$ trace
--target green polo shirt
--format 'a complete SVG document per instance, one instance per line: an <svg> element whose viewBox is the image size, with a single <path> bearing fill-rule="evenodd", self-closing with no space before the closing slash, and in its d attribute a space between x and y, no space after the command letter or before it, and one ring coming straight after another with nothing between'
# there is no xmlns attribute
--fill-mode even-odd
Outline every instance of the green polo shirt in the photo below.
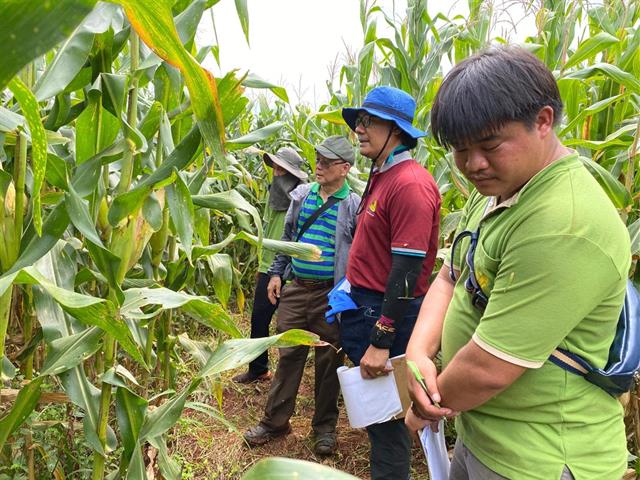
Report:
<svg viewBox="0 0 640 480"><path fill-rule="evenodd" d="M481 229L474 260L478 280L490 300L484 314L471 305L471 296L463 286L469 274L465 259L469 241L464 239L452 262L462 271L445 319L442 340L443 363L445 367L459 350L471 340L490 353L509 362L526 367L526 372L504 391L477 408L461 414L456 421L457 431L464 444L489 468L510 479L559 479L564 465L568 466L576 479L613 479L621 477L626 467L627 456L622 407L617 400L579 376L570 373L547 361L551 352L558 347L577 353L597 367L605 365L624 297L626 277L630 266L630 246L628 233L615 208L592 176L584 167L576 153L554 162L535 176L512 198L500 205L487 204L489 199L474 191L465 206L459 231Z"/></svg>

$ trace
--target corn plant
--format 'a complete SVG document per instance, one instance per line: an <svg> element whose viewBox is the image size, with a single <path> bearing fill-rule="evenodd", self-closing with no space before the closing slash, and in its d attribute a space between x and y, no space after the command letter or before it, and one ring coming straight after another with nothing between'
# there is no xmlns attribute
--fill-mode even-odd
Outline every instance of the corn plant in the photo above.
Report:
<svg viewBox="0 0 640 480"><path fill-rule="evenodd" d="M247 147L278 130L243 132L237 126L248 102L243 88L279 88L255 78L238 78L232 73L218 79L199 65L205 52L198 52L192 38L203 14L214 2L127 1L63 0L56 2L4 1L0 9L0 37L10 53L0 67L0 145L0 227L4 239L0 247L0 362L3 386L15 385L13 401L0 420L0 451L5 459L13 457L20 426L55 389L64 393L62 401L81 412L84 442L94 454L89 476L101 480L107 472L129 478L146 478L143 451L151 446L158 451L158 466L164 478L180 478L180 469L169 457L164 435L180 417L190 396L203 381L249 361L269 347L319 343L316 336L299 330L260 340L244 340L228 309L235 268L223 249L238 241L267 248L313 258L319 253L309 245L262 240L261 213L240 193L246 186L243 168L229 152ZM185 381L174 377L177 344L203 362L198 372ZM188 325L194 319L219 342L217 348L199 349L180 330ZM35 479L35 463L30 432L22 444L28 458L28 476ZM5 351L8 335L21 337L18 351ZM243 2L237 2L240 19L247 20ZM196 284L206 280L212 288L199 292Z"/></svg>

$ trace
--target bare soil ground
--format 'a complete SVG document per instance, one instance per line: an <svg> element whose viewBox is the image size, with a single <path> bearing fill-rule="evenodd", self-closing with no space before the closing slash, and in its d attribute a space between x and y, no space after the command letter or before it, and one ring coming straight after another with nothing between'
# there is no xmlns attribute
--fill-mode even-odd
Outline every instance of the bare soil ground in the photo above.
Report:
<svg viewBox="0 0 640 480"><path fill-rule="evenodd" d="M313 413L313 359L310 355L298 396L296 411L291 421L293 432L286 437L277 439L261 447L249 448L244 444L240 434L260 421L267 398L270 381L246 386L234 384L230 378L240 371L229 372L221 379L223 412L227 420L237 427L237 433L221 423L202 413L186 410L173 436L172 450L185 466L184 479L214 479L225 480L240 479L243 473L260 459L271 456L280 456L307 460L324 464L350 473L362 479L370 479L368 462L369 446L366 430L355 430L350 428L342 404L338 428L338 452L332 457L319 457L314 454L309 437L311 433L311 420ZM412 463L412 479L417 480L428 480L427 469L422 451L414 447ZM271 360L273 364L277 356L276 351L272 351Z"/></svg>

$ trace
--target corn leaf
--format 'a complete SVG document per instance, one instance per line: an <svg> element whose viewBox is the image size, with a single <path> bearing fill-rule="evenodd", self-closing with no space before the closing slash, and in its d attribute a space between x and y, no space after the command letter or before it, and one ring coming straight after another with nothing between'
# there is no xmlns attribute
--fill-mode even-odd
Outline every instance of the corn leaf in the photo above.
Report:
<svg viewBox="0 0 640 480"><path fill-rule="evenodd" d="M184 349L202 366L204 366L212 354L213 352L208 342L192 340L186 333L178 334L178 340Z"/></svg>
<svg viewBox="0 0 640 480"><path fill-rule="evenodd" d="M56 95L65 90L70 82L74 79L86 62L93 46L95 35L81 26L76 29L73 35L67 38L59 48L53 60L39 79L34 87L34 92L37 99L40 102Z"/></svg>
<svg viewBox="0 0 640 480"><path fill-rule="evenodd" d="M0 43L3 47L3 57L0 63L0 92L6 86L14 75L35 58L45 53L57 44L69 36L86 15L90 13L97 0L5 0L0 11Z"/></svg>
<svg viewBox="0 0 640 480"><path fill-rule="evenodd" d="M289 100L287 92L285 88L271 83L264 80L255 74L250 72L242 81L242 85L249 88L262 89L268 89L272 91L276 96L287 103L289 103Z"/></svg>
<svg viewBox="0 0 640 480"><path fill-rule="evenodd" d="M604 140L584 140L579 138L571 139L566 139L563 143L567 146L576 146L588 148L594 150L602 150L609 147L631 145L633 139L631 135L636 129L636 125L626 125L608 135Z"/></svg>
<svg viewBox="0 0 640 480"><path fill-rule="evenodd" d="M346 122L344 120L341 113L341 109L335 109L337 110L332 110L319 112L315 113L314 116L322 119L330 123L337 125L341 125L346 126Z"/></svg>
<svg viewBox="0 0 640 480"><path fill-rule="evenodd" d="M595 162L587 158L581 156L580 159L586 167L592 174L616 207L619 209L624 209L633 202L630 194L622 184L607 170Z"/></svg>
<svg viewBox="0 0 640 480"><path fill-rule="evenodd" d="M247 45L250 45L249 32L249 17L247 5L247 0L235 0L235 4L238 17L240 21L242 29L246 39Z"/></svg>
<svg viewBox="0 0 640 480"><path fill-rule="evenodd" d="M246 148L254 144L268 139L280 131L284 126L283 122L278 121L271 124L253 131L245 135L227 141L227 146L228 150L237 150Z"/></svg>
<svg viewBox="0 0 640 480"><path fill-rule="evenodd" d="M630 237L631 249L631 255L638 255L640 252L640 218L627 227Z"/></svg>
<svg viewBox="0 0 640 480"><path fill-rule="evenodd" d="M292 479L297 478L302 478L310 480L355 480L358 478L349 474L318 463L287 458L275 457L260 460L243 475L242 480L278 480L288 478Z"/></svg>
<svg viewBox="0 0 640 480"><path fill-rule="evenodd" d="M104 454L104 450L97 434L99 407L100 391L88 381L81 365L59 374L64 390L73 404L84 411L83 424L84 434L88 444L95 450ZM82 331L84 326L71 317L66 317L59 304L40 287L33 286L36 312L38 316L38 320L42 326L45 341L49 344L56 340ZM37 262L37 268L49 281L61 287L68 288L73 287L73 281L74 265L65 260L64 250L64 242L58 242L53 249ZM107 448L112 451L116 446L116 437L112 429L107 427Z"/></svg>
<svg viewBox="0 0 640 480"><path fill-rule="evenodd" d="M21 253L15 263L5 274L6 275L16 272L23 268L33 265L36 261L47 253L57 242L61 238L69 223L69 218L64 203L59 203L51 212L47 217L43 225L42 236L39 237L33 233L29 236L29 230L24 234L22 241Z"/></svg>
<svg viewBox="0 0 640 480"><path fill-rule="evenodd" d="M180 466L170 457L164 436L153 437L148 438L149 443L158 450L158 463L162 477L166 480L180 480L183 478ZM187 403L187 407L189 407L190 403Z"/></svg>
<svg viewBox="0 0 640 480"><path fill-rule="evenodd" d="M33 216L34 227L38 235L42 235L42 221L40 192L44 181L47 163L47 140L44 127L41 120L37 101L33 94L23 82L18 77L14 77L9 84L9 87L15 96L27 121L31 135L32 151L33 189L32 194Z"/></svg>
<svg viewBox="0 0 640 480"><path fill-rule="evenodd" d="M570 132L570 131L587 117L595 114L606 109L613 104L627 97L627 94L619 94L594 103L580 110L579 112L559 134L560 137L563 137Z"/></svg>
<svg viewBox="0 0 640 480"><path fill-rule="evenodd" d="M230 256L226 254L222 254L218 253L207 257L208 264L212 271L212 281L215 295L220 301L223 307L227 308L233 282L232 260Z"/></svg>
<svg viewBox="0 0 640 480"><path fill-rule="evenodd" d="M111 225L115 226L124 218L141 208L147 195L155 185L166 180L171 177L175 170L179 171L185 168L192 162L193 158L197 152L202 137L198 128L193 128L184 138L180 144L176 147L170 155L157 169L128 192L118 196L114 199L109 210L108 218Z"/></svg>
<svg viewBox="0 0 640 480"><path fill-rule="evenodd" d="M100 247L104 247L103 243L97 232L93 221L90 215L88 206L85 200L80 197L72 186L69 186L68 190L65 194L66 209L70 219L73 224L84 236L88 240Z"/></svg>
<svg viewBox="0 0 640 480"><path fill-rule="evenodd" d="M13 283L39 285L60 304L64 311L68 313L84 324L91 326L97 326L114 337L134 360L138 361L141 365L146 366L143 357L133 341L131 333L125 323L120 318L116 316L114 306L110 301L77 293L59 287L44 277L33 267L27 267L17 272L3 275L0 279L0 295L9 289Z"/></svg>
<svg viewBox="0 0 640 480"><path fill-rule="evenodd" d="M293 329L280 334L264 338L246 339L247 338L227 340L214 351L199 374L200 377L206 377L224 372L231 369L237 368L253 360L270 347L288 347L301 345L314 346L322 346L327 348L331 348L327 343L320 340L318 335L299 329Z"/></svg>
<svg viewBox="0 0 640 480"><path fill-rule="evenodd" d="M140 308L149 305L158 305L163 309L179 308L208 327L226 332L234 337L240 337L241 333L226 311L218 304L212 303L205 297L189 295L182 292L178 292L165 288L133 288L125 291L125 300L120 310L121 314L136 319Z"/></svg>
<svg viewBox="0 0 640 480"><path fill-rule="evenodd" d="M321 261L321 251L317 246L303 242L291 242L269 239L262 239L261 246L264 248L277 253L281 253L286 255L311 261ZM260 245L259 238L246 232L241 232L237 234L237 238L244 240L255 245Z"/></svg>
<svg viewBox="0 0 640 480"><path fill-rule="evenodd" d="M613 45L619 43L619 39L605 32L601 32L588 38L580 44L578 48L567 60L563 68L565 70L577 65L583 61L588 59L592 59L596 54Z"/></svg>
<svg viewBox="0 0 640 480"><path fill-rule="evenodd" d="M116 398L115 407L118 426L122 436L124 466L127 466L136 447L141 427L147 410L148 404L147 400L139 396L128 389L120 387L116 391Z"/></svg>
<svg viewBox="0 0 640 480"><path fill-rule="evenodd" d="M216 158L224 155L224 128L222 112L218 96L216 83L212 74L198 64L188 51L183 47L175 26L171 10L173 2L169 0L115 0L123 6L133 27L144 42L160 57L181 71L184 77L191 99L191 103L203 137Z"/></svg>
<svg viewBox="0 0 640 480"><path fill-rule="evenodd" d="M622 70L617 66L606 63L599 63L594 65L593 65L569 74L565 78L591 79L602 76L605 76L618 83L623 85L628 89L636 94L640 94L640 80L633 75Z"/></svg>
<svg viewBox="0 0 640 480"><path fill-rule="evenodd" d="M36 406L41 394L41 384L45 377L39 376L22 388L18 394L14 404L10 411L0 420L0 451L3 448L8 438L26 419L29 416Z"/></svg>
<svg viewBox="0 0 640 480"><path fill-rule="evenodd" d="M230 191L205 195L196 195L192 196L193 203L197 206L219 210L228 211L232 211L236 209L249 213L252 217L259 231L262 232L262 224L259 213L255 207L251 204L235 190Z"/></svg>
<svg viewBox="0 0 640 480"><path fill-rule="evenodd" d="M132 455L131 460L126 469L126 473L125 480L147 480L147 476L145 466L141 445L137 443L133 451Z"/></svg>
<svg viewBox="0 0 640 480"><path fill-rule="evenodd" d="M49 345L48 353L44 363L41 375L55 375L68 370L77 366L83 361L91 356L100 348L101 340L105 332L96 327L92 327L87 329L80 333L69 335L53 341Z"/></svg>
<svg viewBox="0 0 640 480"><path fill-rule="evenodd" d="M190 263L191 263L191 257L193 238L194 212L194 208L190 193L188 188L182 179L177 170L175 172L176 181L166 188L167 200L172 221L176 229L177 235Z"/></svg>
<svg viewBox="0 0 640 480"><path fill-rule="evenodd" d="M160 436L175 424L179 418L184 408L187 398L197 387L201 383L201 379L196 378L191 383L180 395L177 395L157 408L148 412L140 429L139 438L141 442L150 438L154 438Z"/></svg>
<svg viewBox="0 0 640 480"><path fill-rule="evenodd" d="M199 246L194 247L193 252L193 260L203 256L214 255L221 251L232 242L238 240L243 240L255 246L262 245L262 248L278 253L282 253L286 255L312 261L320 261L321 255L321 251L317 246L302 242L291 242L269 239L264 238L261 244L258 237L243 231L236 234L231 233L222 241L216 244L210 245L205 247Z"/></svg>

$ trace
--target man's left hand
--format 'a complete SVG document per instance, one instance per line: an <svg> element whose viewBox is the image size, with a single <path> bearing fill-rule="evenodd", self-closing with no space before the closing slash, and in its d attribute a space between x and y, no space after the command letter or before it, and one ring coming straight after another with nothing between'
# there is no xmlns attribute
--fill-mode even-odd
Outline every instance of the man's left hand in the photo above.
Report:
<svg viewBox="0 0 640 480"><path fill-rule="evenodd" d="M389 358L389 349L381 349L374 346L370 345L362 358L360 362L360 369L362 378L367 379L372 379L377 377L386 375L394 369L386 365Z"/></svg>

